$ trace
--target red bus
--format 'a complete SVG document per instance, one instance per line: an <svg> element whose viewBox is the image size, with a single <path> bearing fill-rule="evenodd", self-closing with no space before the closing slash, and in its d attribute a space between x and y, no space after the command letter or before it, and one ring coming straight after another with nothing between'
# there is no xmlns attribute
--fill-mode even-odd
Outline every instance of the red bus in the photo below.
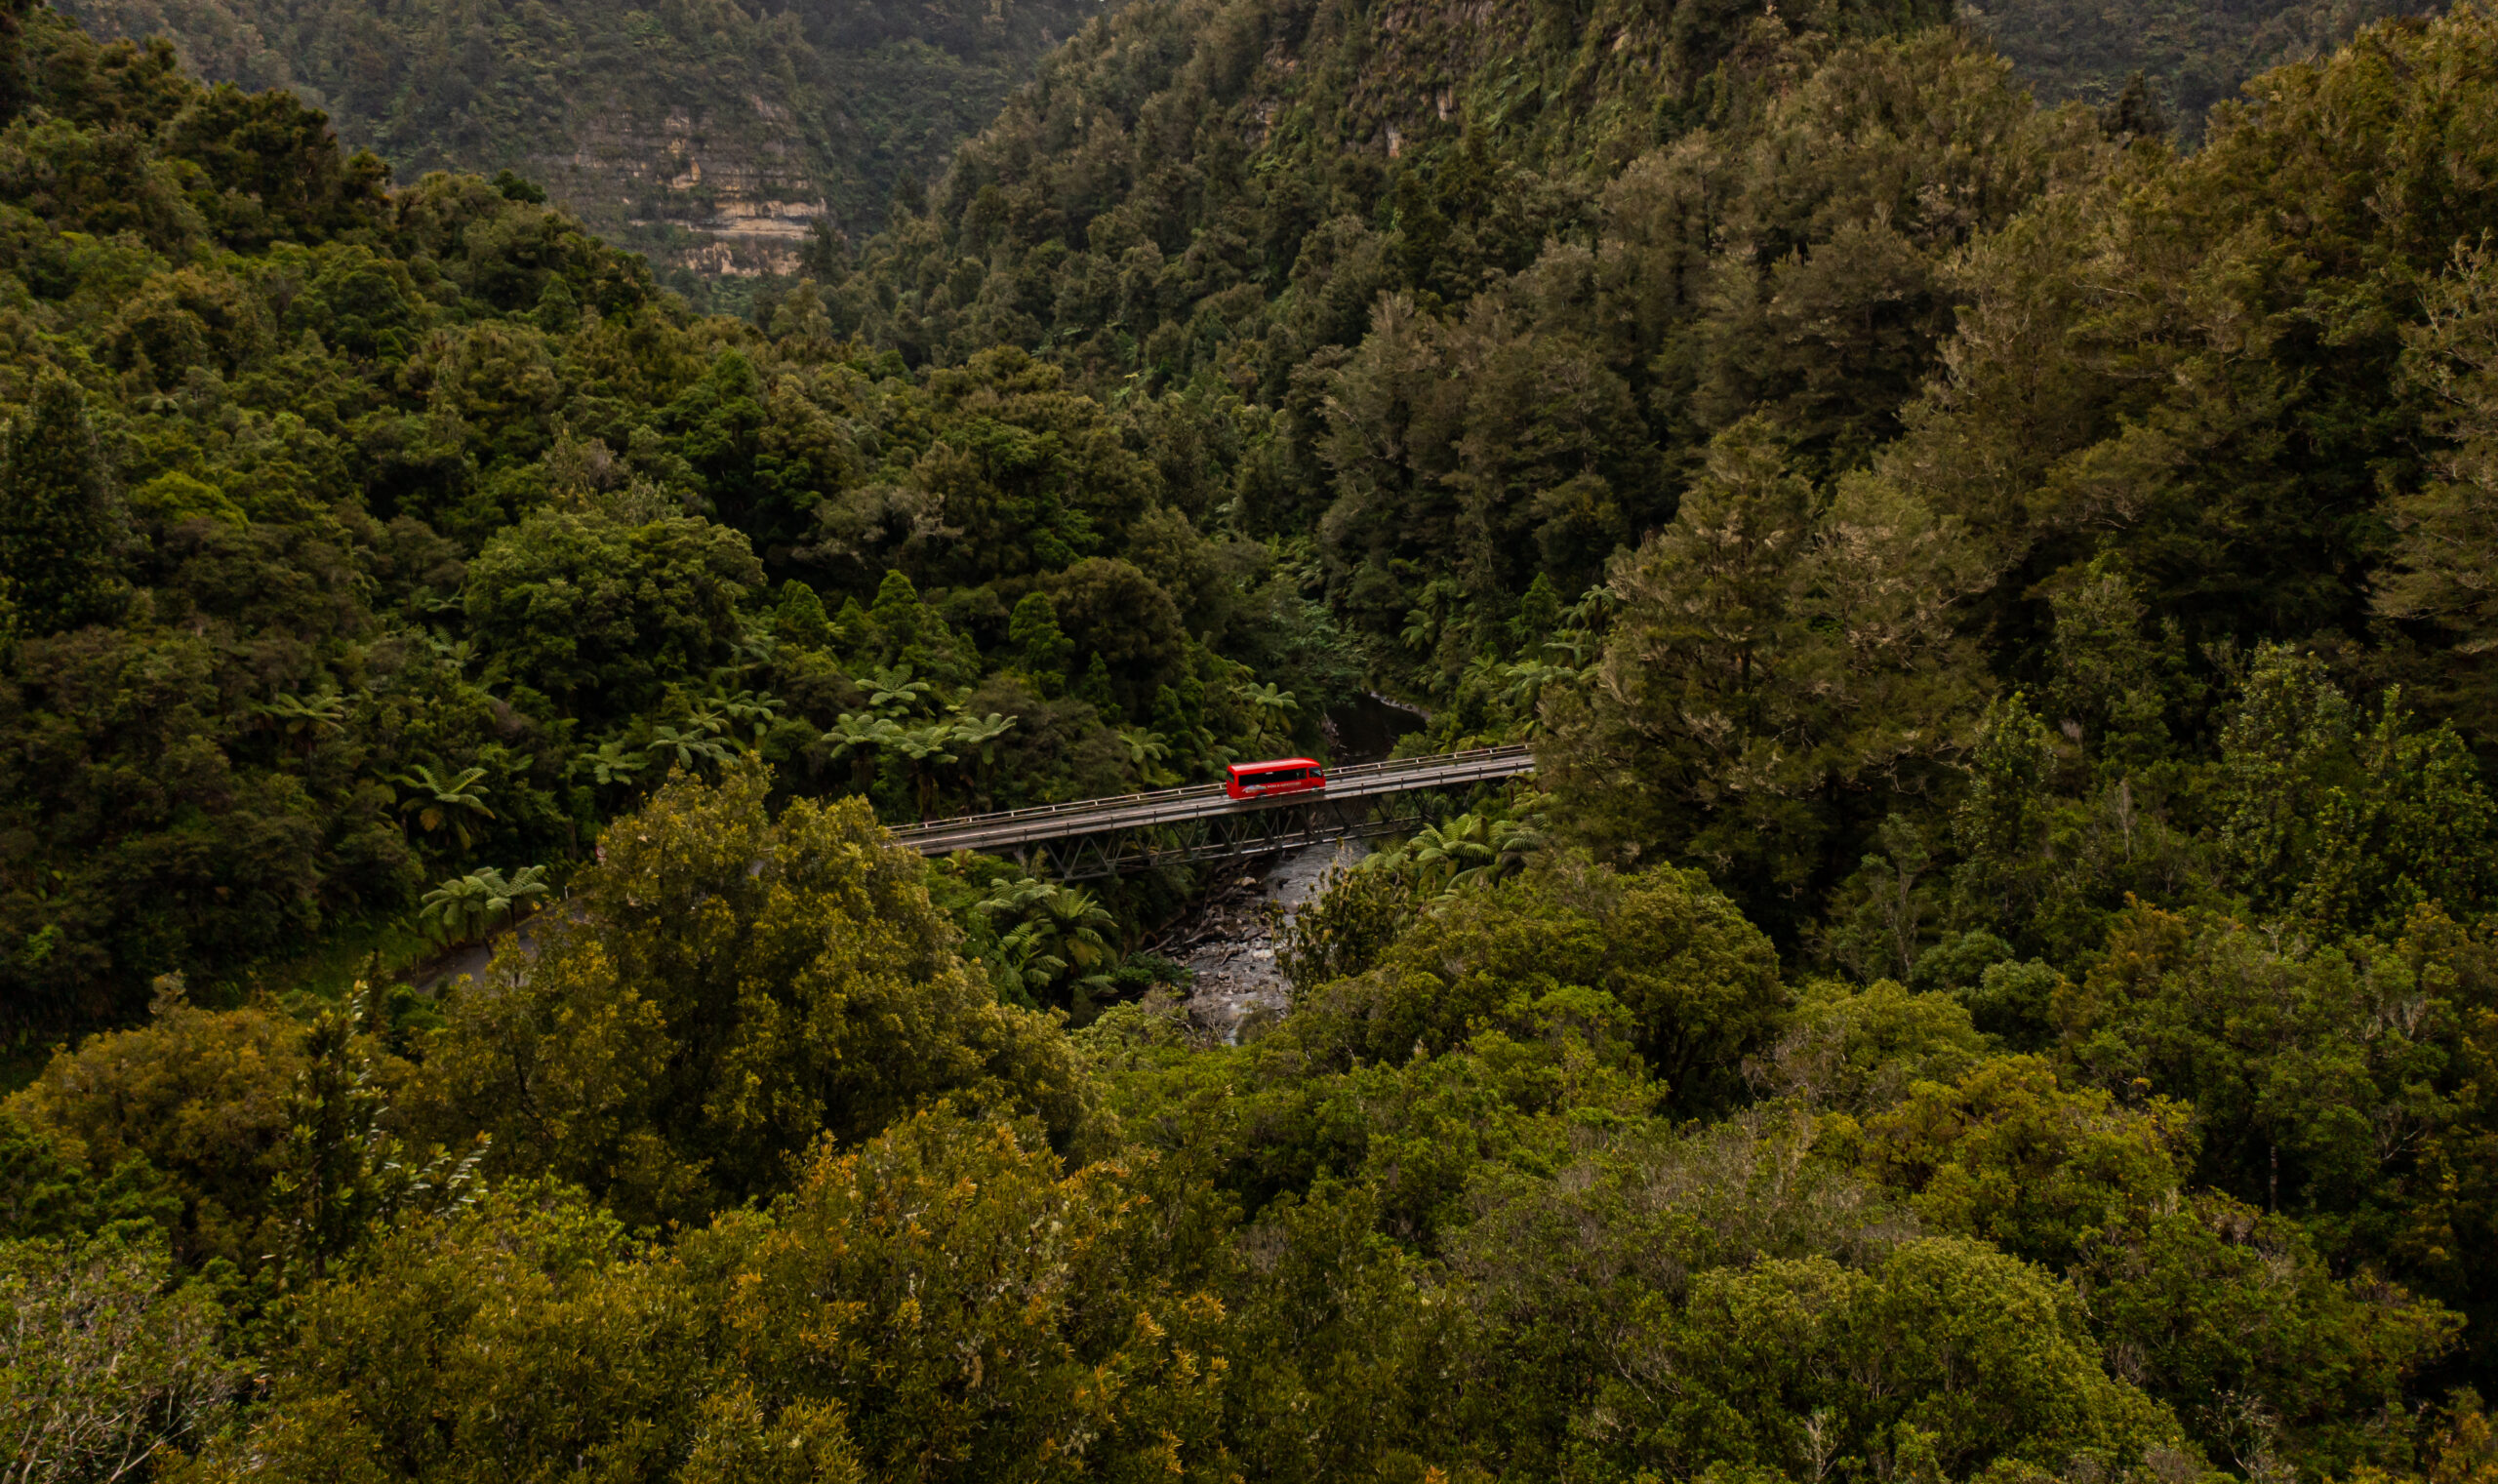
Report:
<svg viewBox="0 0 2498 1484"><path fill-rule="evenodd" d="M1230 798L1244 800L1324 788L1326 781L1322 766L1308 758L1289 758L1257 762L1231 764L1227 767L1226 791Z"/></svg>

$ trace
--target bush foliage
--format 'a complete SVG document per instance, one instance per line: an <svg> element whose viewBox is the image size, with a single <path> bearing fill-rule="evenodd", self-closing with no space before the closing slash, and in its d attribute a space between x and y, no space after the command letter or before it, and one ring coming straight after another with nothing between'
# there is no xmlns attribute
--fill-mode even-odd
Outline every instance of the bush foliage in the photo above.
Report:
<svg viewBox="0 0 2498 1484"><path fill-rule="evenodd" d="M2498 19L2471 6L2265 73L2183 153L2133 104L2038 106L1979 34L1913 6L1320 7L1270 0L1140 0L1060 49L925 197L745 321L699 315L518 183L438 175L400 188L289 97L197 86L158 48L96 44L49 12L5 12L0 80L0 1012L33 1066L0 1108L0 1460L48 1478L1592 1480L2484 1484L2498 1465L2479 1397L2498 1378L2498 953L2487 589ZM1206 1035L1134 934L1189 884L1165 875L1091 893L1023 862L919 859L877 822L1200 781L1239 754L1325 748L1328 710L1373 685L1432 706L1413 748L1531 742L1539 773L1334 876L1282 936L1293 1004L1235 1045ZM485 967L421 994L328 961L294 994L254 977L420 912L504 921L553 883Z"/></svg>

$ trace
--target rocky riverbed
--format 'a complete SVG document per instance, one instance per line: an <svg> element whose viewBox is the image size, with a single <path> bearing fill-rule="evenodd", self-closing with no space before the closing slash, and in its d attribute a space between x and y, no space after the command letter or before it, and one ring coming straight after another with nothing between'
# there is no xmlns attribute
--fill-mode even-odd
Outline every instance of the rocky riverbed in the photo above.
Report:
<svg viewBox="0 0 2498 1484"><path fill-rule="evenodd" d="M1210 895L1192 920L1160 950L1189 969L1193 977L1182 1007L1193 1024L1226 1044L1251 1039L1284 1013L1288 1003L1288 989L1275 964L1273 931L1278 920L1312 896L1330 866L1350 865L1369 850L1365 843L1350 841L1312 847L1244 868Z"/></svg>

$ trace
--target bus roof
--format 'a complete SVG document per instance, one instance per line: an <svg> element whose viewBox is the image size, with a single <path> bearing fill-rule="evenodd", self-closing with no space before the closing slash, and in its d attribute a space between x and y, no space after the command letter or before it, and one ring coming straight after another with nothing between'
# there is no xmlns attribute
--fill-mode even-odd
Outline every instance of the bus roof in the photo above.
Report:
<svg viewBox="0 0 2498 1484"><path fill-rule="evenodd" d="M1290 768L1319 768L1319 764L1309 758L1282 758L1262 761L1228 764L1229 771L1235 775L1242 775Z"/></svg>

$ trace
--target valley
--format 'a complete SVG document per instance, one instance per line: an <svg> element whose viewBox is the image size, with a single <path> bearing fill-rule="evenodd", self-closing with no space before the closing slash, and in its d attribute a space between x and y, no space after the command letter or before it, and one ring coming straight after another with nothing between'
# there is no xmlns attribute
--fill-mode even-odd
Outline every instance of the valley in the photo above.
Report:
<svg viewBox="0 0 2498 1484"><path fill-rule="evenodd" d="M0 1476L87 1484L1196 1480L1216 1484L2491 1484L2498 1460L2498 13L1716 1L1135 0L1114 9L670 5L644 12L133 0L91 14L0 0ZM1345 786L1256 814L1376 839L1244 867L1238 835L1068 881L1030 854L1087 801L1203 789L1100 812L1142 833L1243 821L1219 785L1243 763L1325 757ZM1359 820L1355 755L1473 753L1444 810Z"/></svg>

